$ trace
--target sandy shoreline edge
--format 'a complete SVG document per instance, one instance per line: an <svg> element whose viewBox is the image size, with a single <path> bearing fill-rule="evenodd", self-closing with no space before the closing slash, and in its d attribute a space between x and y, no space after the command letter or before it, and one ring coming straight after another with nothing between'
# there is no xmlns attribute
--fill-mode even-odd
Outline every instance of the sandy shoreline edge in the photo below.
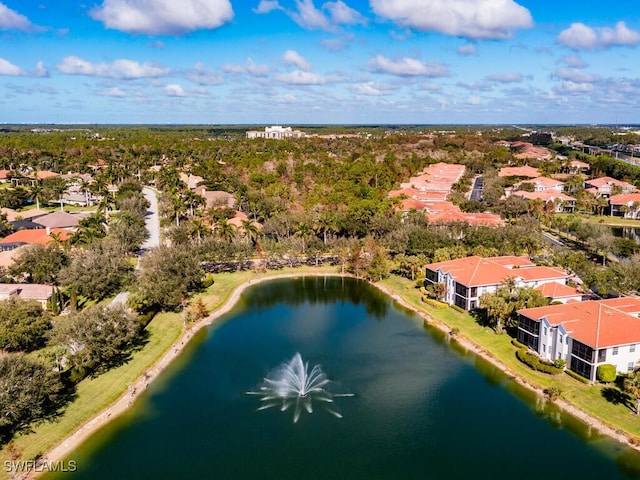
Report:
<svg viewBox="0 0 640 480"><path fill-rule="evenodd" d="M186 329L162 357L137 380L128 391L112 404L97 414L47 453L41 459L51 462L62 460L76 449L94 433L127 410L152 381L180 354L194 334L230 311L236 305L242 294L247 288L266 281L289 278L312 277L355 277L349 274L331 273L292 273L252 279L237 286L223 305L205 318ZM640 451L640 447L632 443L627 435L563 399L559 399L554 402L565 411L579 419L602 434ZM456 340L462 347L486 360L523 386L543 396L543 390L515 373L497 359L489 352L462 336L456 336ZM373 286L405 308L415 313L430 325L449 334L449 327L412 305L399 295L383 285L368 282ZM40 474L32 471L27 478L35 478Z"/></svg>

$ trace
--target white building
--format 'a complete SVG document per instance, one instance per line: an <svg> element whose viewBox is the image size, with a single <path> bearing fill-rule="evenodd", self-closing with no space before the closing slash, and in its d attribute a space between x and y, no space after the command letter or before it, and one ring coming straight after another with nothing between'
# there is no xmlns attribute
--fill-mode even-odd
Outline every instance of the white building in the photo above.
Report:
<svg viewBox="0 0 640 480"><path fill-rule="evenodd" d="M640 365L640 320L637 315L640 311L640 299L628 297L607 300L578 302L520 310L517 340L534 350L541 358L549 360L562 359L566 360L568 368L591 381L596 381L597 367L602 364L614 364L618 373L625 374Z"/></svg>
<svg viewBox="0 0 640 480"><path fill-rule="evenodd" d="M294 130L290 127L274 126L269 127L265 127L264 132L260 131L246 131L246 137L251 139L260 138L276 139L293 138L302 138L306 136L306 133L299 130Z"/></svg>

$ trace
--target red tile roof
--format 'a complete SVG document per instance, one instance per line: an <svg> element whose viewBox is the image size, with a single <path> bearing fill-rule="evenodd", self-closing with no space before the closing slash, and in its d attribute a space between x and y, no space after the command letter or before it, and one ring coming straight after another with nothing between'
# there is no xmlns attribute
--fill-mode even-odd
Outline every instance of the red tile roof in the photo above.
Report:
<svg viewBox="0 0 640 480"><path fill-rule="evenodd" d="M535 288L545 297L553 299L551 300L572 297L581 297L584 293L575 288L556 282L549 282Z"/></svg>
<svg viewBox="0 0 640 480"><path fill-rule="evenodd" d="M609 198L609 203L612 205L627 205L631 206L635 202L640 202L640 193L631 193L629 194L622 194L614 195Z"/></svg>
<svg viewBox="0 0 640 480"><path fill-rule="evenodd" d="M538 169L530 166L523 166L519 167L505 167L500 169L498 176L501 177L509 177L513 176L535 178L540 176L540 173Z"/></svg>
<svg viewBox="0 0 640 480"><path fill-rule="evenodd" d="M557 199L564 201L576 201L576 199L563 193L559 192L555 190L547 190L535 192L530 192L522 190L518 190L511 193L512 196L523 198L529 200L534 200L539 199L546 203L546 202L553 201Z"/></svg>
<svg viewBox="0 0 640 480"><path fill-rule="evenodd" d="M498 215L490 213L468 213L462 212L458 209L451 209L435 213L431 213L427 215L428 222L431 224L442 224L460 222L467 223L471 225L482 226L504 226L505 224L504 220Z"/></svg>
<svg viewBox="0 0 640 480"><path fill-rule="evenodd" d="M544 316L551 325L562 325L571 335L575 339L595 349L635 343L640 343L640 320L637 316L628 314L601 301L586 301L520 310L519 313L529 318L540 321Z"/></svg>
<svg viewBox="0 0 640 480"><path fill-rule="evenodd" d="M59 228L51 229L51 235L47 234L46 229L30 229L20 230L9 235L0 241L0 243L15 243L22 242L30 244L37 244L46 245L53 240L52 235L57 233L62 241L67 240L73 233L71 231Z"/></svg>

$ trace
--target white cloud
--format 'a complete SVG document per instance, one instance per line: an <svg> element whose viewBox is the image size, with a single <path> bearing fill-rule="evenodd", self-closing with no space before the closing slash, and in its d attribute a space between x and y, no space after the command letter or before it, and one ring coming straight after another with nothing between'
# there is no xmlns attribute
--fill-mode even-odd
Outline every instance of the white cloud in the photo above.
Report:
<svg viewBox="0 0 640 480"><path fill-rule="evenodd" d="M415 76L440 77L450 75L446 65L439 63L432 62L427 64L417 59L407 57L394 60L388 58L380 54L370 60L369 65L372 72L379 73L385 73L398 76Z"/></svg>
<svg viewBox="0 0 640 480"><path fill-rule="evenodd" d="M176 97L182 97L186 96L186 94L183 88L178 84L169 84L164 87L164 92L167 96Z"/></svg>
<svg viewBox="0 0 640 480"><path fill-rule="evenodd" d="M558 93L565 94L580 94L589 93L594 90L594 86L589 83L578 83L570 81L564 81L554 87L554 91Z"/></svg>
<svg viewBox="0 0 640 480"><path fill-rule="evenodd" d="M558 43L576 50L589 50L602 49L614 46L635 46L640 44L640 32L628 28L624 22L620 21L612 28L608 27L592 28L582 23L574 23L567 29L561 32L556 39Z"/></svg>
<svg viewBox="0 0 640 480"><path fill-rule="evenodd" d="M299 70L295 70L295 71L277 75L274 78L279 81L287 84L300 85L318 85L325 84L327 80L322 76L318 74L311 72Z"/></svg>
<svg viewBox="0 0 640 480"><path fill-rule="evenodd" d="M458 82L455 86L462 88L475 92L481 91L488 92L493 90L493 86L490 82L485 81L481 82Z"/></svg>
<svg viewBox="0 0 640 480"><path fill-rule="evenodd" d="M247 74L257 77L264 77L268 75L270 71L270 67L266 65L255 64L251 58L248 58L245 65L241 65L230 63L225 64L221 67L226 73Z"/></svg>
<svg viewBox="0 0 640 480"><path fill-rule="evenodd" d="M36 29L36 27L31 23L27 17L7 7L4 3L0 2L0 30L19 30L28 32Z"/></svg>
<svg viewBox="0 0 640 480"><path fill-rule="evenodd" d="M21 68L2 58L0 58L0 75L11 76L22 76L27 75L27 72L22 69Z"/></svg>
<svg viewBox="0 0 640 480"><path fill-rule="evenodd" d="M486 76L486 80L499 83L518 83L523 81L523 75L519 73L502 73L500 74L494 74Z"/></svg>
<svg viewBox="0 0 640 480"><path fill-rule="evenodd" d="M467 98L466 103L470 105L478 105L482 104L482 100L480 97L476 96L471 96Z"/></svg>
<svg viewBox="0 0 640 480"><path fill-rule="evenodd" d="M464 44L466 45L459 46L457 49L457 53L460 55L467 56L476 55L478 54L477 47L473 44Z"/></svg>
<svg viewBox="0 0 640 480"><path fill-rule="evenodd" d="M187 79L195 83L202 85L219 85L225 82L222 76L213 70L207 68L201 63L197 63L193 69L188 72Z"/></svg>
<svg viewBox="0 0 640 480"><path fill-rule="evenodd" d="M358 94L364 95L375 96L380 96L385 95L385 91L379 86L373 82L365 82L361 83L357 83L352 86L353 91Z"/></svg>
<svg viewBox="0 0 640 480"><path fill-rule="evenodd" d="M197 30L217 28L232 20L234 14L230 0L104 0L101 7L93 9L89 14L95 19L103 22L107 28L133 33L137 33L157 35L175 35Z"/></svg>
<svg viewBox="0 0 640 480"><path fill-rule="evenodd" d="M160 77L169 73L169 70L155 63L146 63L142 64L136 61L124 59L118 59L111 63L94 63L75 56L64 57L62 62L56 66L60 72L72 75L81 75L120 79L129 79L152 78Z"/></svg>
<svg viewBox="0 0 640 480"><path fill-rule="evenodd" d="M422 89L422 90L435 92L436 91L441 91L442 89L442 85L434 83L423 83L418 86Z"/></svg>
<svg viewBox="0 0 640 480"><path fill-rule="evenodd" d="M577 55L567 55L563 57L562 57L561 61L565 64L570 67L577 68L584 68L588 66L588 65L582 58Z"/></svg>
<svg viewBox="0 0 640 480"><path fill-rule="evenodd" d="M310 63L305 60L299 53L294 50L287 50L283 56L283 60L286 65L294 65L298 67L304 71L310 71L312 67Z"/></svg>
<svg viewBox="0 0 640 480"><path fill-rule="evenodd" d="M370 0L371 7L376 14L393 21L400 26L407 27L422 31L434 31L449 35L460 36L473 39L502 39L511 37L514 30L533 27L533 20L528 9L511 0L434 0L424 1L402 0Z"/></svg>
<svg viewBox="0 0 640 480"><path fill-rule="evenodd" d="M345 4L342 0L339 0L335 2L326 2L321 8L328 11L332 20L335 24L352 25L364 23L364 18L359 12Z"/></svg>
<svg viewBox="0 0 640 480"><path fill-rule="evenodd" d="M101 96L116 98L122 98L127 96L127 93L123 90L117 87L112 87L112 88L100 90L96 91L96 95Z"/></svg>
<svg viewBox="0 0 640 480"><path fill-rule="evenodd" d="M303 28L310 30L321 30L333 32L337 31L341 25L353 25L366 23L364 17L356 10L348 6L345 2L341 0L325 2L320 8L316 7L314 0L294 0L294 8L290 9L282 6L278 0L261 0L257 7L253 9L254 13L261 14L266 14L276 10L284 11L293 21Z"/></svg>
<svg viewBox="0 0 640 480"><path fill-rule="evenodd" d="M592 75L578 69L566 68L558 68L553 72L553 76L562 80L570 81L576 83L592 83L600 80L601 77L598 75Z"/></svg>
<svg viewBox="0 0 640 480"><path fill-rule="evenodd" d="M284 10L277 0L261 0L258 6L252 10L257 14L265 14L269 13L274 10Z"/></svg>
<svg viewBox="0 0 640 480"><path fill-rule="evenodd" d="M34 70L33 75L37 77L48 77L49 73L42 61L38 61L36 65Z"/></svg>

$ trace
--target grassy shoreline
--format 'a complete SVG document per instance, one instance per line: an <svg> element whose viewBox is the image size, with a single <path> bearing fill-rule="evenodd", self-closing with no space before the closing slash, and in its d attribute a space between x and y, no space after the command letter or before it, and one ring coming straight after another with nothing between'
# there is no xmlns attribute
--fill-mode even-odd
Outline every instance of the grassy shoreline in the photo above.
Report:
<svg viewBox="0 0 640 480"><path fill-rule="evenodd" d="M511 344L509 335L496 335L491 328L479 326L469 315L450 309L437 310L423 303L414 282L394 275L376 284L393 297L397 297L418 313L427 317L430 323L446 331L455 328L459 330L458 339L473 344L475 353L492 359L505 369L506 373L516 377L524 384L534 389L540 390L553 386L561 387L563 400L612 428L623 433L635 443L640 439L640 420L624 405L611 403L605 399L603 392L608 386L587 386L566 375L550 376L530 369L515 358L516 348ZM86 379L78 385L76 398L55 421L38 424L32 433L17 436L13 442L23 459L33 458L48 452L93 418L127 394L128 386L136 381L162 358L180 339L184 331L181 315L177 313L164 313L155 317L148 327L150 333L148 341L144 348L132 355L131 361L94 379ZM335 266L290 268L262 273L250 271L215 275L214 285L194 298L201 297L210 311L219 310L231 297L237 288L250 282L286 275L303 275L314 274L339 275ZM8 459L8 452L4 448L0 453L1 463ZM8 478L8 473L2 472L0 478Z"/></svg>

